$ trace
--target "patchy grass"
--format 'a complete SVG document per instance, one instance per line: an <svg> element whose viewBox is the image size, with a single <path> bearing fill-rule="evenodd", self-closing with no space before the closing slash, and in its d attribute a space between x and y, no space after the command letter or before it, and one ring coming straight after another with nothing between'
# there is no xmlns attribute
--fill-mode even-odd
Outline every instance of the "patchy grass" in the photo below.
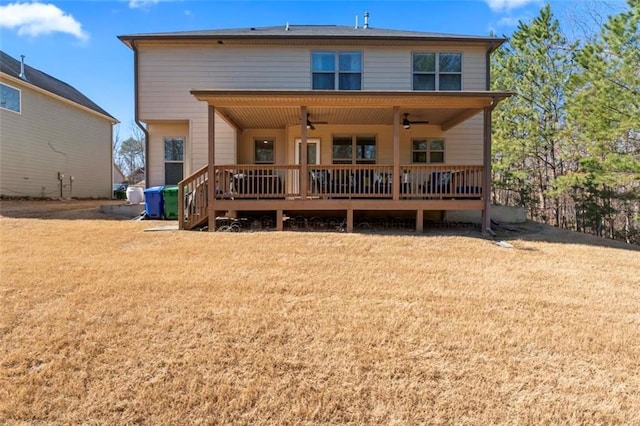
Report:
<svg viewBox="0 0 640 426"><path fill-rule="evenodd" d="M499 423L640 424L640 251L575 235L564 239L556 232L512 236L513 249L504 249L474 234L409 236L312 233L252 233L142 232L166 223L77 219L66 209L63 218L21 217L5 203L0 221L1 253L0 315L0 423L211 423Z"/></svg>

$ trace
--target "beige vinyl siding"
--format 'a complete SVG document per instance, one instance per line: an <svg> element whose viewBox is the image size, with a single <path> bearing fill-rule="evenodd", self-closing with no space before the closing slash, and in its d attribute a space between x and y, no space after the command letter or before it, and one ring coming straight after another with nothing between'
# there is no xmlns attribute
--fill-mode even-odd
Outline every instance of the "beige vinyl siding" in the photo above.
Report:
<svg viewBox="0 0 640 426"><path fill-rule="evenodd" d="M111 148L112 124L108 119L86 111L11 80L0 79L4 83L21 90L21 114L0 109L0 194L8 196L60 197L60 183L57 172L63 172L63 197L111 197L112 179L112 159ZM73 185L69 180L69 176L74 176Z"/></svg>
<svg viewBox="0 0 640 426"><path fill-rule="evenodd" d="M156 122L148 124L149 137L150 143L147 161L148 167L148 178L147 187L164 185L165 172L164 165L164 138L172 137L184 138L184 159L188 158L190 147L189 122ZM183 166L183 177L187 177L190 173L187 169L186 160Z"/></svg>
<svg viewBox="0 0 640 426"><path fill-rule="evenodd" d="M387 48L365 48L363 54L363 90L410 90L412 83L412 58L411 51L407 49Z"/></svg>
<svg viewBox="0 0 640 426"><path fill-rule="evenodd" d="M142 46L139 51L139 102L141 120L168 120L191 119L198 110L206 112L206 106L195 106L200 103L189 93L193 89L204 89L215 90L230 89L311 90L310 56L312 50L338 50L361 51L363 55L363 90L412 90L412 52L419 51L448 52L463 52L463 90L485 90L485 53L482 47L467 47L463 48L440 46L432 46L361 48L354 46L323 46L319 45L301 46L216 46Z"/></svg>
<svg viewBox="0 0 640 426"><path fill-rule="evenodd" d="M486 49L479 47L469 48L462 50L463 54L463 90L468 91L482 91L487 90L486 83Z"/></svg>
<svg viewBox="0 0 640 426"><path fill-rule="evenodd" d="M485 52L483 47L463 47L435 45L391 47L361 47L349 45L338 45L278 46L214 45L154 46L142 44L139 48L139 112L142 121L151 122L185 120L189 122L189 150L186 154L185 171L195 171L207 163L208 125L207 103L197 101L189 92L194 89L220 90L224 89L289 90L311 90L311 50L351 51L361 51L363 55L362 90L412 90L412 51L463 52L463 90L485 90ZM221 164L238 162L235 130L218 117L216 123L216 163ZM162 165L150 157L150 170L157 169ZM287 151L286 162L294 157ZM155 180L160 175L153 175Z"/></svg>
<svg viewBox="0 0 640 426"><path fill-rule="evenodd" d="M413 139L424 138L443 138L445 142L445 164L466 165L482 165L483 127L482 113L444 133L438 125L428 125L412 126L411 130L400 129L400 164L411 164L412 160L411 144ZM378 164L393 164L393 126L385 125L338 125L334 126L316 126L316 130L308 132L308 138L319 138L321 146L321 164L332 164L332 141L334 135L350 135L377 136L376 160ZM287 157L292 164L294 159L295 139L300 137L300 131L299 126L290 126L288 130ZM283 147L277 146L277 156L281 159Z"/></svg>
<svg viewBox="0 0 640 426"><path fill-rule="evenodd" d="M483 113L479 114L470 119L443 133L445 140L445 162L449 164L483 165Z"/></svg>

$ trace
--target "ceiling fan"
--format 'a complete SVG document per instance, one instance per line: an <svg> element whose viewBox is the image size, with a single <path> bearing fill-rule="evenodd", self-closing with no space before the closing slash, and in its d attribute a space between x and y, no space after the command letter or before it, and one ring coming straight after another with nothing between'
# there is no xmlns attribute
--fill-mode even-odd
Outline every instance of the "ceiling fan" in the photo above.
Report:
<svg viewBox="0 0 640 426"><path fill-rule="evenodd" d="M306 124L307 129L314 130L315 130L315 128L314 124L328 124L328 122L324 121L325 122L317 121L315 123L310 121L310 115L308 114L307 113Z"/></svg>
<svg viewBox="0 0 640 426"><path fill-rule="evenodd" d="M404 113L403 116L402 125L404 129L410 129L411 125L414 124L429 124L429 121L425 121L411 120L408 119L409 113Z"/></svg>

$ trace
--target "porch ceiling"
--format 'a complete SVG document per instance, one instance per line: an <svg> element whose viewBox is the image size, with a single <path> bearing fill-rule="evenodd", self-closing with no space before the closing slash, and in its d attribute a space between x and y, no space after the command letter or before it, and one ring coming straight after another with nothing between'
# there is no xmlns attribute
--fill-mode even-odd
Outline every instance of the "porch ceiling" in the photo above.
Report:
<svg viewBox="0 0 640 426"><path fill-rule="evenodd" d="M373 92L275 91L219 91L195 90L191 92L198 100L204 101L213 106L222 117L240 129L259 128L282 128L300 123L300 106L307 106L310 120L315 125L365 124L372 125L378 124L393 125L393 107L398 107L401 115L408 112L411 121L427 121L431 124L439 125L445 130L458 124L481 112L483 108L510 95L504 92Z"/></svg>

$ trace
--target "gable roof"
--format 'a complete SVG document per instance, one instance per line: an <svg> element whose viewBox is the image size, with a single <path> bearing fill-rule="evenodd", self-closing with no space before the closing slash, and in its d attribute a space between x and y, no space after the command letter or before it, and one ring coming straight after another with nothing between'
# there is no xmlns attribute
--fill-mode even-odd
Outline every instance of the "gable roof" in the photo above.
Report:
<svg viewBox="0 0 640 426"><path fill-rule="evenodd" d="M372 28L332 25L282 25L278 26L229 29L152 33L125 35L117 36L120 40L126 43L135 40L173 40L180 39L191 40L215 38L220 39L313 39L317 40L322 39L380 40L415 41L443 41L480 42L492 44L500 44L507 40L503 38L486 36L460 35L412 31Z"/></svg>
<svg viewBox="0 0 640 426"><path fill-rule="evenodd" d="M75 103L92 110L116 121L116 119L95 103L72 86L37 69L25 64L25 81L41 89L64 98ZM0 72L22 80L20 76L21 62L2 51L0 51Z"/></svg>

